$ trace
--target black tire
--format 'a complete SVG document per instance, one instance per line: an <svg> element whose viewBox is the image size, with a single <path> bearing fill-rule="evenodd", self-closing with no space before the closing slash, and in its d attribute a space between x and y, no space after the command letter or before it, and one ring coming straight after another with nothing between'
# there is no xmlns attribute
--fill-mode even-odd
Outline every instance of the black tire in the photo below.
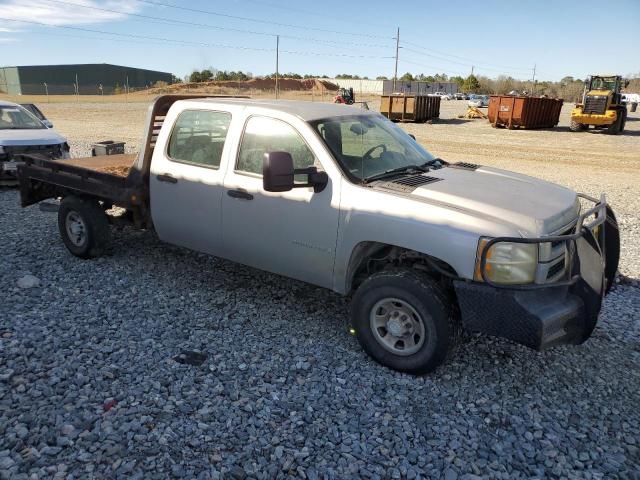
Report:
<svg viewBox="0 0 640 480"><path fill-rule="evenodd" d="M585 130L585 125L574 121L572 120L569 127L571 131L576 132L582 131Z"/></svg>
<svg viewBox="0 0 640 480"><path fill-rule="evenodd" d="M620 128L619 133L621 133L623 132L626 125L627 115L627 111L626 107L621 110L620 109L622 119L621 120Z"/></svg>
<svg viewBox="0 0 640 480"><path fill-rule="evenodd" d="M103 209L96 200L71 196L63 198L58 211L58 226L63 241L68 250L77 257L85 259L97 257L101 255L109 243L111 234L109 222ZM77 233L73 234L74 227Z"/></svg>
<svg viewBox="0 0 640 480"><path fill-rule="evenodd" d="M419 272L409 269L394 269L375 273L362 283L353 297L351 307L352 324L359 342L365 351L377 362L392 369L413 374L419 374L431 372L442 363L457 343L461 333L461 328L454 302L440 286L431 278ZM386 331L387 326L374 328L371 317L374 308L388 299L394 299L409 305L418 316L424 326L424 340L418 350L410 354L395 354L382 344L380 330L395 339L390 330Z"/></svg>
<svg viewBox="0 0 640 480"><path fill-rule="evenodd" d="M614 135L616 135L620 133L624 127L624 123L625 119L623 114L622 109L617 109L617 117L615 122L610 125L607 129L607 133Z"/></svg>

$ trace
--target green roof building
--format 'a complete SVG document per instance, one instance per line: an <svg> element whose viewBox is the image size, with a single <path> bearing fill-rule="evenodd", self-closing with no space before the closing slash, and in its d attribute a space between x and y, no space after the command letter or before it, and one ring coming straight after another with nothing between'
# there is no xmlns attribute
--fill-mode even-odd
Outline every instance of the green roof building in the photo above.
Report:
<svg viewBox="0 0 640 480"><path fill-rule="evenodd" d="M151 87L158 82L172 83L172 73L101 63L103 64L40 65L36 66L13 66L0 68L0 92L16 95L40 95L48 93L54 95L72 95L76 93L83 95L94 95L120 93L124 93L127 86L131 92Z"/></svg>

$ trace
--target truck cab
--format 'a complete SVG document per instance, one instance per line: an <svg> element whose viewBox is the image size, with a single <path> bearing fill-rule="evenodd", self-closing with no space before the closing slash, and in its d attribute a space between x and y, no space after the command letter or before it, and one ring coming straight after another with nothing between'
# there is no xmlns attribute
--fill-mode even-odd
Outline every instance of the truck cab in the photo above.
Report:
<svg viewBox="0 0 640 480"><path fill-rule="evenodd" d="M603 197L594 199L553 184L519 174L468 163L450 163L429 153L402 129L379 114L343 105L239 98L194 98L166 101L166 112L151 106L146 141L127 178L116 179L75 164L51 169L48 161L28 156L19 171L23 206L50 197L62 197L57 221L64 243L73 255L86 259L100 254L106 246L112 220L104 211L114 204L125 208L133 225L154 230L160 240L333 290L352 299L350 326L365 350L379 363L410 374L432 371L451 353L463 329L504 337L536 349L586 340L595 326L603 297L617 270L619 242L615 216Z"/></svg>

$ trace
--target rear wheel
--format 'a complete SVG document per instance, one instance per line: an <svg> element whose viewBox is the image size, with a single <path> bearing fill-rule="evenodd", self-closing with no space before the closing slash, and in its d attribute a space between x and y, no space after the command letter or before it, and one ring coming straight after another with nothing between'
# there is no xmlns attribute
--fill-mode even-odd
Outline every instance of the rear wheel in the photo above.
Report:
<svg viewBox="0 0 640 480"><path fill-rule="evenodd" d="M72 196L63 199L58 210L58 226L63 241L68 250L77 257L85 259L100 256L110 241L110 226L106 215L98 202L94 200Z"/></svg>
<svg viewBox="0 0 640 480"><path fill-rule="evenodd" d="M352 323L361 346L374 360L383 365L399 371L416 374L431 372L444 361L447 355L457 342L460 334L460 325L451 302L446 293L432 278L410 269L396 269L376 273L363 282L354 295L352 302Z"/></svg>

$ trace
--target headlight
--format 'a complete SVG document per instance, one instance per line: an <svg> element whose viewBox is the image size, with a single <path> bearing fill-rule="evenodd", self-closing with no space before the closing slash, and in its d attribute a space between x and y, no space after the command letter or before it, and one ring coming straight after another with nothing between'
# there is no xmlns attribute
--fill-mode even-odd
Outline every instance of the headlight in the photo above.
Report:
<svg viewBox="0 0 640 480"><path fill-rule="evenodd" d="M526 284L534 282L538 259L538 245L510 242L499 242L493 244L489 249L486 256L485 272L488 279L493 282L503 284ZM490 238L481 238L478 244L474 280L479 281L483 281L481 270L481 255Z"/></svg>

